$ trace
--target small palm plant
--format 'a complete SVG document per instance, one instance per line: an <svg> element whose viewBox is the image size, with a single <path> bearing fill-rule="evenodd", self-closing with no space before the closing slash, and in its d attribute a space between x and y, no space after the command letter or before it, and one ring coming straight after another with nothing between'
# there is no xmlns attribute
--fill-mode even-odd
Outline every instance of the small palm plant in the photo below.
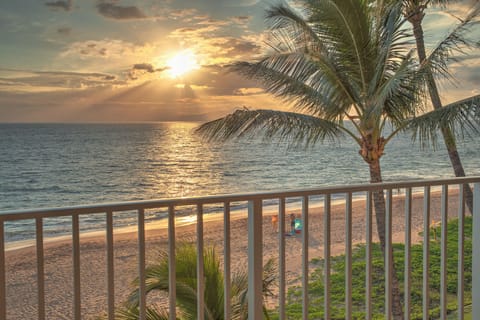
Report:
<svg viewBox="0 0 480 320"><path fill-rule="evenodd" d="M185 243L178 244L176 251L175 260L176 266L176 289L177 319L197 319L197 250L194 243ZM206 247L203 252L204 264L204 278L205 284L204 303L205 307L204 318L211 320L224 320L224 277L221 266L220 260L213 247ZM146 270L146 294L162 292L169 293L169 259L167 251L161 251L158 258L158 262L149 266ZM231 301L232 319L247 319L248 308L246 299L248 284L248 278L245 272L240 271L231 275ZM121 320L133 320L139 318L139 278L134 280L135 287L124 306L116 311L115 318ZM269 260L264 267L264 297L273 296L272 287L275 282L276 269L273 260ZM146 310L146 320L158 320L169 319L168 310L159 305L150 306ZM265 317L268 318L268 313L264 306Z"/></svg>

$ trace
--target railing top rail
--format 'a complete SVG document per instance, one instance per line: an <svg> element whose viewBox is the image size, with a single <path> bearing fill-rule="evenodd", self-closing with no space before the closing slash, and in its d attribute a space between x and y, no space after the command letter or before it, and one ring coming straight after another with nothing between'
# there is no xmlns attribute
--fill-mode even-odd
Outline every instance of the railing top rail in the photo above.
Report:
<svg viewBox="0 0 480 320"><path fill-rule="evenodd" d="M296 190L276 191L236 194L181 198L162 199L113 203L52 208L46 208L22 210L0 211L0 221L30 219L38 217L54 217L111 212L129 211L142 209L167 208L170 206L183 206L203 204L211 204L229 202L246 201L260 199L264 200L273 199L301 197L306 196L362 192L384 189L411 188L429 186L452 185L480 182L480 176L441 179L419 180L361 184L328 186L317 188L312 188Z"/></svg>

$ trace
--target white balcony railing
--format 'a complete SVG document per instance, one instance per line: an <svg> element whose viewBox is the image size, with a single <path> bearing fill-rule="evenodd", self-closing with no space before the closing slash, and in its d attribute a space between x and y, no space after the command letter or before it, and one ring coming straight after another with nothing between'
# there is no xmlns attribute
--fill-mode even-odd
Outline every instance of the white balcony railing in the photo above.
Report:
<svg viewBox="0 0 480 320"><path fill-rule="evenodd" d="M39 319L51 318L46 307L45 244L44 219L71 217L72 265L71 277L72 287L72 312L69 318L82 320L82 278L80 265L82 261L80 234L80 218L94 214L104 214L106 218L105 237L106 263L105 270L107 299L105 308L109 319L114 319L114 311L121 301L115 301L115 248L113 214L117 212L134 211L137 216L138 252L138 277L145 280L145 211L151 209L168 210L168 252L170 257L175 255L177 208L185 206L194 206L196 210L196 243L198 252L203 252L204 244L204 209L211 205L223 206L223 256L225 304L224 309L225 318L230 319L231 310L229 305L231 264L231 208L234 203L248 203L248 258L248 319L262 319L262 293L263 255L262 248L264 233L262 222L266 201L275 200L278 205L279 226L278 247L278 311L280 319L286 319L285 240L286 199L301 198L303 229L301 235L302 247L301 260L302 319L308 319L309 309L308 291L309 269L309 230L310 208L314 199L321 199L323 214L324 313L326 319L330 318L331 236L331 210L334 196L341 199L345 209L345 241L344 245L345 261L345 318L352 319L352 225L360 222L352 220L352 197L362 197L366 202L364 221L366 252L365 312L367 320L371 318L372 276L372 235L374 231L372 200L373 192L381 190L385 191L386 207L386 253L392 246L392 217L402 216L404 222L405 238L404 308L407 320L410 312L411 265L412 223L412 194L419 191L423 198L423 236L424 298L423 310L424 318L428 318L429 256L429 245L431 220L430 195L433 189L441 190L441 264L440 319L447 319L446 269L447 253L446 235L446 221L454 215L459 218L458 262L458 293L459 319L463 319L464 298L463 293L464 245L463 240L465 208L464 185L468 183L474 187L473 240L473 261L472 284L472 301L480 301L480 213L480 177L328 187L304 190L147 201L10 212L0 212L0 319L16 319L14 311L8 311L7 281L6 274L16 270L8 270L6 231L12 221L35 220L35 236L31 245L36 247L36 302L27 307L35 309ZM175 259L169 259L169 289L168 302L170 319L176 319ZM197 267L198 319L204 319L203 309L205 284L203 278L203 255L198 255ZM390 320L392 307L391 266L390 259L385 259L385 318ZM404 194L404 212L392 212L392 200L397 189ZM453 189L458 190L459 205L458 212L451 213L448 207L449 191ZM146 306L145 283L140 281L140 319L145 319ZM480 315L480 303L473 303L473 314Z"/></svg>

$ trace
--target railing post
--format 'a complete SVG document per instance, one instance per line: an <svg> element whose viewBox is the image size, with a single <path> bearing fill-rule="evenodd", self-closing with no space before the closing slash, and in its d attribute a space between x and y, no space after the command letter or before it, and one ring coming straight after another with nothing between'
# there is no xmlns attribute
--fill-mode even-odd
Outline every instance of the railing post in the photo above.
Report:
<svg viewBox="0 0 480 320"><path fill-rule="evenodd" d="M464 320L464 296L465 280L464 269L465 255L464 251L465 247L465 196L465 185L461 184L459 187L458 199L459 203L458 216L458 265L457 269L458 275L457 295L458 315L459 320Z"/></svg>
<svg viewBox="0 0 480 320"><path fill-rule="evenodd" d="M36 220L36 243L37 265L37 292L38 298L37 296L38 302L38 319L45 319L45 287L44 264L44 255L43 232L43 220L39 216Z"/></svg>
<svg viewBox="0 0 480 320"><path fill-rule="evenodd" d="M197 320L204 320L205 316L205 290L204 267L204 246L203 223L203 207L200 203L197 206L197 270Z"/></svg>
<svg viewBox="0 0 480 320"><path fill-rule="evenodd" d="M175 252L176 248L175 243L175 209L173 205L168 206L168 241L169 273L169 310L169 320L176 320L176 261Z"/></svg>
<svg viewBox="0 0 480 320"><path fill-rule="evenodd" d="M480 301L480 277L477 271L480 270L480 183L474 183L474 196L473 219L473 242L472 253L473 257L472 274L472 302L478 302L473 304L473 315L480 315L480 303L478 303Z"/></svg>
<svg viewBox="0 0 480 320"><path fill-rule="evenodd" d="M230 204L227 200L224 204L224 319L231 319L231 236L230 213Z"/></svg>
<svg viewBox="0 0 480 320"><path fill-rule="evenodd" d="M79 214L72 214L72 241L73 261L72 265L73 269L73 287L74 291L73 296L73 312L75 320L81 320L81 278L80 271L81 273L80 260L80 239L79 218Z"/></svg>
<svg viewBox="0 0 480 320"><path fill-rule="evenodd" d="M115 284L114 253L113 222L113 211L109 210L106 214L106 234L107 252L106 256L107 260L107 298L108 320L114 320L115 316Z"/></svg>
<svg viewBox="0 0 480 320"><path fill-rule="evenodd" d="M424 320L429 318L430 303L429 284L429 270L430 248L430 186L424 186L424 211L423 215L424 219L423 244L423 278L422 291L423 295L422 310Z"/></svg>
<svg viewBox="0 0 480 320"><path fill-rule="evenodd" d="M348 192L345 197L345 319L352 320L352 279L353 281L352 272L352 193Z"/></svg>
<svg viewBox="0 0 480 320"><path fill-rule="evenodd" d="M279 223L278 227L279 251L279 314L279 320L286 320L286 313L285 309L286 305L286 289L285 268L286 264L285 251L285 211L286 207L285 202L285 198L279 198Z"/></svg>
<svg viewBox="0 0 480 320"><path fill-rule="evenodd" d="M257 199L248 201L248 320L263 319L262 311L263 301L262 293L263 263L263 259L262 248L263 244L262 229L262 203L261 199Z"/></svg>
<svg viewBox="0 0 480 320"><path fill-rule="evenodd" d="M4 222L0 220L0 319L6 319L6 278L5 271L6 273L5 262L5 252L4 229Z"/></svg>
<svg viewBox="0 0 480 320"><path fill-rule="evenodd" d="M392 190L388 189L386 193L386 212L385 225L386 223L385 232L385 263L384 261L385 269L385 319L392 319L393 304L392 293L393 256L392 237L392 197Z"/></svg>
<svg viewBox="0 0 480 320"><path fill-rule="evenodd" d="M146 277L145 262L146 264L145 255L145 211L142 207L137 213L138 250L138 254L139 292L139 320L146 320L146 282L145 284Z"/></svg>
<svg viewBox="0 0 480 320"><path fill-rule="evenodd" d="M308 210L309 206L308 202L309 200L308 196L304 196L302 203L302 224L303 222L302 231L302 319L308 320L308 307L309 303L308 296L308 264L309 260L308 255Z"/></svg>
<svg viewBox="0 0 480 320"><path fill-rule="evenodd" d="M442 185L441 206L441 242L440 246L441 250L440 278L440 319L445 320L447 317L447 258L447 234L448 212L448 185Z"/></svg>

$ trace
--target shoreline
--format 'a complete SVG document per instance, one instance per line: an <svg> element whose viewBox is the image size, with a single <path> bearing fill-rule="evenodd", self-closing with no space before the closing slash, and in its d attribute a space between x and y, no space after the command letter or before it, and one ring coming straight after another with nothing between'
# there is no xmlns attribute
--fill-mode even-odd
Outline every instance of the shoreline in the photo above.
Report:
<svg viewBox="0 0 480 320"><path fill-rule="evenodd" d="M71 236L63 239L44 242L45 305L47 314L56 319L70 319L72 315L72 253ZM82 233L80 237L82 318L92 319L106 310L106 256L105 231L92 233ZM35 318L37 298L36 291L36 250L35 246L12 249L6 252L6 275L8 318L21 319ZM114 247L115 301L118 306L124 301L132 289L130 285L138 273L136 226L114 230ZM242 214L231 218L231 268L233 272L245 269L247 265L247 224L246 211ZM309 260L323 258L323 206L311 206L309 210ZM285 237L286 249L285 254L287 287L296 284L300 275L302 243L301 235ZM345 238L345 205L332 203L331 212L331 256L343 254ZM146 225L146 261L147 265L155 261L159 251L167 248L168 240L166 220L155 227L151 224ZM223 212L204 218L204 244L215 247L223 264ZM365 199L355 199L352 203L352 246L365 241L366 208ZM278 261L278 233L273 230L270 217L275 211L263 211L263 246L264 260L272 258ZM404 193L393 197L393 211L392 242L404 242ZM416 193L412 195L412 243L417 243L423 239L418 234L423 228L423 195ZM176 241L196 241L195 219L181 224L176 224ZM440 215L440 192L431 191L431 219L438 222ZM449 193L449 217L453 218L458 215L458 206L457 191L452 189ZM287 208L285 229L289 231L288 214L294 213L298 216L301 212L300 208L295 209ZM377 242L375 218L373 217L374 242Z"/></svg>

